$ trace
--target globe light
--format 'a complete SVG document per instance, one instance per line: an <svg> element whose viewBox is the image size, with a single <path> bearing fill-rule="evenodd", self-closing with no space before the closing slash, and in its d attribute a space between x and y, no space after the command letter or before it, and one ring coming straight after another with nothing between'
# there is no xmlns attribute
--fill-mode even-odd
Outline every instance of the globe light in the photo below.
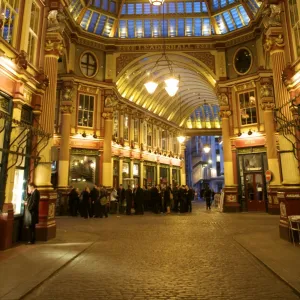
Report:
<svg viewBox="0 0 300 300"><path fill-rule="evenodd" d="M181 136L181 135L177 137L178 142L180 143L184 143L185 139L186 139L185 136Z"/></svg>
<svg viewBox="0 0 300 300"><path fill-rule="evenodd" d="M207 144L205 145L204 145L203 149L205 153L209 153L211 149L209 145Z"/></svg>
<svg viewBox="0 0 300 300"><path fill-rule="evenodd" d="M152 80L151 80L146 83L144 85L147 90L147 91L149 94L153 94L155 91L158 85L157 83Z"/></svg>
<svg viewBox="0 0 300 300"><path fill-rule="evenodd" d="M164 0L149 0L150 4L156 6L161 6L164 2Z"/></svg>
<svg viewBox="0 0 300 300"><path fill-rule="evenodd" d="M212 160L210 158L208 161L209 164L212 164Z"/></svg>
<svg viewBox="0 0 300 300"><path fill-rule="evenodd" d="M166 87L165 88L165 89L170 97L171 97L175 96L176 92L177 94L178 88L177 86L173 87L168 86Z"/></svg>

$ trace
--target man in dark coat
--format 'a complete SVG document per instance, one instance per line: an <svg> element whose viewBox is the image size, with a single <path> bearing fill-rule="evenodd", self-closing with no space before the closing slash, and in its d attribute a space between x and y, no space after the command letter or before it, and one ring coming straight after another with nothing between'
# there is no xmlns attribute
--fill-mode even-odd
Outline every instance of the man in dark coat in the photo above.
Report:
<svg viewBox="0 0 300 300"><path fill-rule="evenodd" d="M192 212L192 202L194 199L194 191L191 186L190 188L189 186L187 194L187 208L188 212Z"/></svg>
<svg viewBox="0 0 300 300"><path fill-rule="evenodd" d="M204 197L206 202L206 210L211 210L211 191L209 187L207 186L206 185L204 193Z"/></svg>
<svg viewBox="0 0 300 300"><path fill-rule="evenodd" d="M131 211L133 198L133 193L131 188L129 184L128 187L126 191L125 190L126 206L126 213L127 215L131 215Z"/></svg>
<svg viewBox="0 0 300 300"><path fill-rule="evenodd" d="M28 244L34 244L36 240L36 226L39 222L39 209L40 193L37 189L35 184L33 183L29 183L28 188L28 192L30 195L29 199L28 197L27 207L29 214L30 212L31 217L31 221L28 227L29 231L29 237Z"/></svg>
<svg viewBox="0 0 300 300"><path fill-rule="evenodd" d="M173 194L174 206L173 208L174 212L178 212L178 194L179 192L178 185L177 183L173 189Z"/></svg>
<svg viewBox="0 0 300 300"><path fill-rule="evenodd" d="M125 190L122 185L123 184L120 184L118 189L117 192L119 204L119 212L121 213L125 213L125 205L127 201L125 198Z"/></svg>
<svg viewBox="0 0 300 300"><path fill-rule="evenodd" d="M91 202L90 211L89 213L90 217L98 217L99 215L98 210L99 212L99 208L100 198L99 199L100 194L99 189L97 185L96 184L92 190L91 190L90 194Z"/></svg>
<svg viewBox="0 0 300 300"><path fill-rule="evenodd" d="M144 214L144 192L142 188L137 184L136 186L135 193L135 203L136 205L135 210L135 214Z"/></svg>
<svg viewBox="0 0 300 300"><path fill-rule="evenodd" d="M160 197L159 193L158 186L154 186L153 188L152 186L151 193L151 201L153 204L153 209L154 213L158 214L160 211Z"/></svg>

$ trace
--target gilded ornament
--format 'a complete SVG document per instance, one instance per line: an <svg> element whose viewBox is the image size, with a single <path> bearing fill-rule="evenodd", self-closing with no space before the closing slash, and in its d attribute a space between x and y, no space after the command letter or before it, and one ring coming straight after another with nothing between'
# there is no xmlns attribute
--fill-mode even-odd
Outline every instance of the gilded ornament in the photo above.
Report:
<svg viewBox="0 0 300 300"><path fill-rule="evenodd" d="M112 119L113 117L113 113L109 112L104 112L103 114L102 112L102 117L105 119Z"/></svg>
<svg viewBox="0 0 300 300"><path fill-rule="evenodd" d="M221 110L219 113L220 117L223 118L227 118L231 115L231 111L229 110Z"/></svg>
<svg viewBox="0 0 300 300"><path fill-rule="evenodd" d="M115 107L117 105L118 101L118 99L116 95L108 95L105 99L105 107Z"/></svg>
<svg viewBox="0 0 300 300"><path fill-rule="evenodd" d="M275 104L272 102L264 102L266 103L262 103L261 106L262 110L273 110L275 108Z"/></svg>
<svg viewBox="0 0 300 300"><path fill-rule="evenodd" d="M228 104L228 98L226 94L224 93L220 93L218 96L218 101L220 106L227 106Z"/></svg>
<svg viewBox="0 0 300 300"><path fill-rule="evenodd" d="M274 27L278 27L282 26L280 17L281 9L280 5L271 4L265 8L262 14L263 18L263 23L265 28Z"/></svg>
<svg viewBox="0 0 300 300"><path fill-rule="evenodd" d="M66 18L62 10L53 10L49 12L48 17L48 26L47 31L50 32L58 32L62 33L63 32L65 27L65 23L64 22Z"/></svg>
<svg viewBox="0 0 300 300"><path fill-rule="evenodd" d="M273 89L271 84L267 83L266 83L262 85L260 89L260 96L261 98L268 97L273 97Z"/></svg>

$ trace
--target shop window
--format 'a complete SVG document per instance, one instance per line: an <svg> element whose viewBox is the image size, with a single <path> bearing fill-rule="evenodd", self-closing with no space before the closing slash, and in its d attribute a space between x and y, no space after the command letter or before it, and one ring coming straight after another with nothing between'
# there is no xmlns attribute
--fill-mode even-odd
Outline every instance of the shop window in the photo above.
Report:
<svg viewBox="0 0 300 300"><path fill-rule="evenodd" d="M13 41L14 34L17 16L18 16L17 12L19 7L19 0L3 0L1 1L0 2L0 10L1 14L3 12L4 23L0 32L2 37L9 43L11 44Z"/></svg>
<svg viewBox="0 0 300 300"><path fill-rule="evenodd" d="M241 125L245 125L257 123L257 114L256 101L254 91L250 91L252 92L248 92L240 94L239 95L240 115L241 121Z"/></svg>
<svg viewBox="0 0 300 300"><path fill-rule="evenodd" d="M40 8L34 0L32 3L31 11L30 24L29 28L28 47L27 53L28 55L28 59L30 63L35 64L35 59L36 61L38 35L40 16Z"/></svg>
<svg viewBox="0 0 300 300"><path fill-rule="evenodd" d="M123 179L128 178L130 178L130 164L127 162L123 162L123 166L122 171Z"/></svg>
<svg viewBox="0 0 300 300"><path fill-rule="evenodd" d="M152 125L148 124L147 127L147 144L148 146L152 146Z"/></svg>
<svg viewBox="0 0 300 300"><path fill-rule="evenodd" d="M92 53L88 52L87 52L83 54L80 61L80 67L82 74L88 77L92 77L96 75L97 69L97 61L95 57Z"/></svg>
<svg viewBox="0 0 300 300"><path fill-rule="evenodd" d="M72 154L70 158L70 174L71 184L76 186L83 190L86 185L87 185L91 186L95 184L96 166L96 156L87 155L83 154Z"/></svg>
<svg viewBox="0 0 300 300"><path fill-rule="evenodd" d="M134 119L134 142L138 143L139 137L138 139L139 133L139 121L138 119Z"/></svg>
<svg viewBox="0 0 300 300"><path fill-rule="evenodd" d="M133 164L133 176L137 176L138 178L139 174L139 164Z"/></svg>
<svg viewBox="0 0 300 300"><path fill-rule="evenodd" d="M299 9L297 6L297 1L299 7L299 1L295 0L290 0L288 1L290 16L291 24L292 28L292 32L294 43L293 43L295 48L296 46L295 53L296 57L300 57L300 28Z"/></svg>
<svg viewBox="0 0 300 300"><path fill-rule="evenodd" d="M113 116L113 135L116 139L119 135L118 133L119 131L119 113L118 111L114 111Z"/></svg>
<svg viewBox="0 0 300 300"><path fill-rule="evenodd" d="M94 96L80 94L79 97L78 116L78 126L89 127L93 127L94 106Z"/></svg>
<svg viewBox="0 0 300 300"><path fill-rule="evenodd" d="M128 140L129 138L129 118L128 114L125 114L124 117L124 129L123 136L125 140Z"/></svg>

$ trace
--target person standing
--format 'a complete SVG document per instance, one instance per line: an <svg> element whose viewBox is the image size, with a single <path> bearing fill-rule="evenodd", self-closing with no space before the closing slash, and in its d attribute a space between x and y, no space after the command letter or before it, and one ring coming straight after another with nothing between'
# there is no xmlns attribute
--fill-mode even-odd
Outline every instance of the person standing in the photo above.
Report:
<svg viewBox="0 0 300 300"><path fill-rule="evenodd" d="M70 191L69 196L69 201L70 215L73 216L77 216L78 203L79 201L78 189L74 188Z"/></svg>
<svg viewBox="0 0 300 300"><path fill-rule="evenodd" d="M82 216L83 217L86 219L88 219L89 215L90 197L90 190L88 186L87 185L85 189L82 193L81 195L82 201L81 199Z"/></svg>
<svg viewBox="0 0 300 300"><path fill-rule="evenodd" d="M170 214L171 200L171 188L167 185L164 191L164 198L165 212L168 214Z"/></svg>
<svg viewBox="0 0 300 300"><path fill-rule="evenodd" d="M178 212L178 192L179 194L178 184L176 184L173 189L173 198L174 204L173 208L174 212Z"/></svg>
<svg viewBox="0 0 300 300"><path fill-rule="evenodd" d="M101 204L100 213L100 218L103 218L103 214L104 215L106 219L108 216L107 211L108 197L106 189L102 186L100 188L100 206Z"/></svg>
<svg viewBox="0 0 300 300"><path fill-rule="evenodd" d="M207 185L205 188L204 195L204 196L206 203L206 210L211 210L211 191Z"/></svg>
<svg viewBox="0 0 300 300"><path fill-rule="evenodd" d="M125 213L126 204L125 193L125 189L124 189L122 184L120 184L118 189L117 192L119 204L119 209L121 214L124 213Z"/></svg>
<svg viewBox="0 0 300 300"><path fill-rule="evenodd" d="M144 214L144 198L143 200L144 194L143 190L137 183L135 193L135 200L136 208L135 214Z"/></svg>
<svg viewBox="0 0 300 300"><path fill-rule="evenodd" d="M97 202L99 199L99 190L97 185L95 185L91 191L90 194L91 202L89 216L92 217L96 217L97 213L96 214Z"/></svg>
<svg viewBox="0 0 300 300"><path fill-rule="evenodd" d="M187 211L191 213L192 211L192 202L194 199L194 189L193 191L192 187L189 187L187 194Z"/></svg>
<svg viewBox="0 0 300 300"><path fill-rule="evenodd" d="M125 192L126 206L126 213L127 215L131 215L131 211L133 198L133 193L131 188L129 184L128 187Z"/></svg>
<svg viewBox="0 0 300 300"><path fill-rule="evenodd" d="M35 184L31 182L28 186L28 192L30 195L27 202L27 213L28 211L30 217L30 221L27 225L29 230L29 235L28 244L34 244L36 240L36 226L39 222L39 209L40 193L37 189Z"/></svg>
<svg viewBox="0 0 300 300"><path fill-rule="evenodd" d="M151 190L151 200L153 204L153 209L154 213L158 214L160 211L160 200L159 189L158 185L154 186L153 186Z"/></svg>
<svg viewBox="0 0 300 300"><path fill-rule="evenodd" d="M111 214L115 214L119 211L118 206L117 197L118 199L117 191L115 187L113 187L113 188L110 195L110 212Z"/></svg>

